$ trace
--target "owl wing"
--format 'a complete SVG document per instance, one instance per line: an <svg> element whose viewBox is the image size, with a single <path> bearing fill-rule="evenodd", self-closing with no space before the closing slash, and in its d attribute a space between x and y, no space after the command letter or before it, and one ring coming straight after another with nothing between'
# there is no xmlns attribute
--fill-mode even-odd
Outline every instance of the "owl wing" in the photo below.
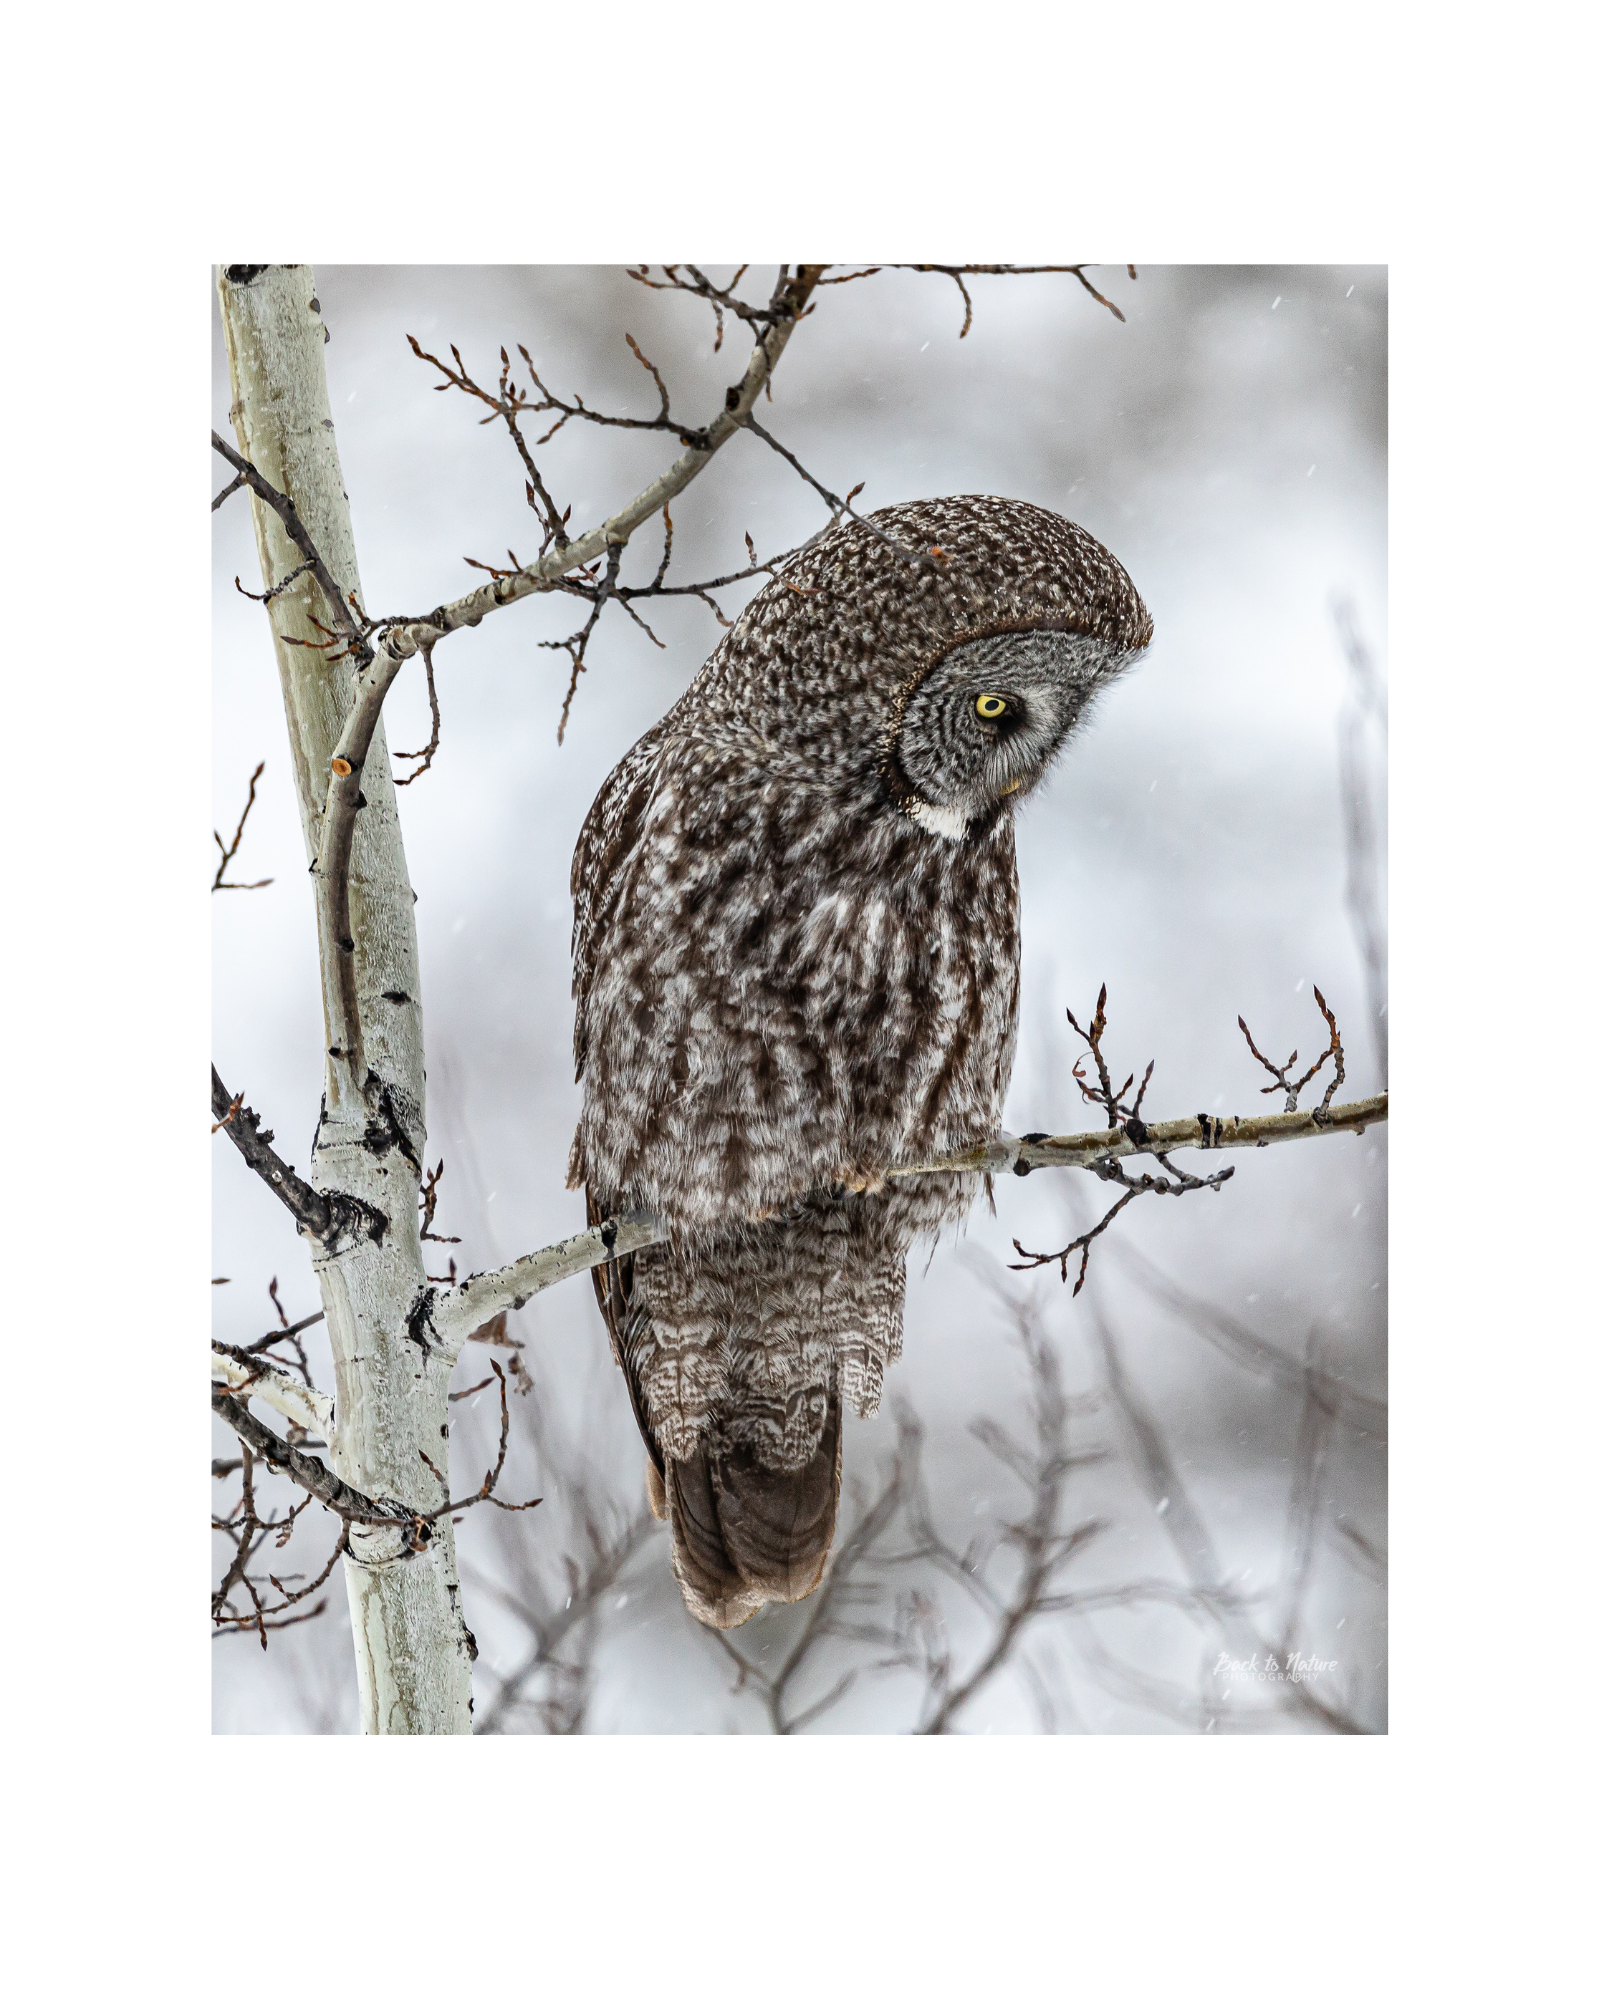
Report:
<svg viewBox="0 0 1600 2000"><path fill-rule="evenodd" d="M660 752L673 717L670 711L632 749L608 776L585 818L574 853L570 881L574 910L572 949L575 1009L574 1044L576 1079L582 1080L588 1055L587 1005L600 947L626 877L628 863L638 844L656 775Z"/></svg>
<svg viewBox="0 0 1600 2000"><path fill-rule="evenodd" d="M630 1254L593 1268L591 1276L599 1308L610 1335L614 1356L623 1371L635 1420L658 1480L665 1469L662 1453L648 1420L648 1409L640 1369L642 1337L648 1325L648 1317L634 1299L634 1257ZM593 1228L607 1219L592 1187L585 1186L588 1225Z"/></svg>
<svg viewBox="0 0 1600 2000"><path fill-rule="evenodd" d="M741 1623L766 1601L793 1602L815 1588L835 1532L842 1471L842 1402L837 1389L830 1389L821 1446L804 1466L782 1472L765 1468L748 1448L720 1449L704 1440L686 1459L667 1461L651 1424L642 1368L651 1356L650 1317L635 1298L635 1258L629 1255L592 1269L591 1278L647 1456L647 1488L652 1514L673 1524L675 1567L695 1617L720 1628ZM592 1188L585 1188L590 1226L605 1220Z"/></svg>
<svg viewBox="0 0 1600 2000"><path fill-rule="evenodd" d="M669 715L647 733L609 775L586 816L574 853L570 882L574 908L572 947L575 1008L574 1049L576 1079L582 1080L588 1056L587 1004L597 958L644 820ZM657 1498L663 1466L661 1451L650 1429L638 1361L639 1342L648 1320L634 1300L634 1258L630 1255L594 1268L591 1275L599 1308L610 1335L613 1352L626 1381L631 1407L650 1458L652 1507L661 1515L665 1504ZM608 1218L593 1184L585 1182L587 1219L592 1228Z"/></svg>

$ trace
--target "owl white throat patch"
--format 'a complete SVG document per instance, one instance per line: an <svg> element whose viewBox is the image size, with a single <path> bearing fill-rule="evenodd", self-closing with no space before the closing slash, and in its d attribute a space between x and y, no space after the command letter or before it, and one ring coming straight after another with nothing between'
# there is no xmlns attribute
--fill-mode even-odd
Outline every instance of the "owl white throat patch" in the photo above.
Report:
<svg viewBox="0 0 1600 2000"><path fill-rule="evenodd" d="M908 802L905 808L907 815L924 828L951 841L958 841L965 837L969 822L966 814L953 807L936 805L917 797Z"/></svg>

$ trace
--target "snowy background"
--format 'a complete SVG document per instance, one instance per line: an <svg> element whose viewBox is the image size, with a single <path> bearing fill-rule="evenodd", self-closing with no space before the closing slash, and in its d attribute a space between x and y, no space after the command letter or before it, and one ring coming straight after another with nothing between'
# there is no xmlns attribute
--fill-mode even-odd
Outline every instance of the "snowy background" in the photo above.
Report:
<svg viewBox="0 0 1600 2000"><path fill-rule="evenodd" d="M965 490L1027 498L1079 520L1123 560L1156 620L1151 654L1105 701L1019 824L1024 946L1021 1041L1005 1123L1012 1131L1082 1127L1065 1007L1086 1019L1105 980L1117 1078L1156 1057L1147 1115L1265 1107L1235 1015L1272 1055L1322 1047L1313 982L1339 1012L1353 1098L1384 1084L1346 888L1337 731L1352 686L1330 606L1348 600L1382 670L1386 581L1386 284L1375 268L1100 269L1095 280L1127 313L1122 325L1066 276L975 280L972 331L948 278L892 272L824 292L783 358L763 422L836 492L866 480L861 507ZM1031 1374L1015 1316L1029 1311L1069 1394L1070 1471L1061 1524L1103 1523L1061 1575L1060 1591L1125 1595L1037 1615L952 1726L970 1730L1320 1729L1327 1723L1281 1686L1213 1671L1225 1638L1196 1604L1196 1521L1264 1643L1293 1642L1329 1665L1305 1685L1361 1728L1386 1726L1385 1483L1386 1150L1383 1129L1246 1155L1221 1194L1138 1202L1098 1246L1077 1300L1053 1273L1008 1274L1011 1241L1055 1247L1107 1205L1107 1190L1067 1172L1005 1182L962 1240L912 1262L905 1349L877 1423L850 1423L845 1472L870 1484L896 1443L891 1401L914 1409L932 1518L956 1549L1027 1512L1029 1492L971 1429L984 1418L1024 1436ZM576 601L548 596L507 610L438 650L444 742L433 770L399 795L417 909L428 1048L430 1160L446 1160L438 1222L463 1269L487 1267L583 1226L582 1199L562 1187L578 1094L572 1080L567 871L579 824L604 774L693 677L719 630L694 601L645 608L663 650L612 609L595 636L563 748L555 742L568 656L539 646L582 622ZM622 340L631 331L672 387L675 416L706 422L749 346L736 326L715 356L708 309L602 269L318 268L331 399L368 608L417 612L480 581L462 562L538 547L511 444L409 352L407 333L493 382L500 346L525 342L550 386L609 410L653 415L656 394ZM541 1295L513 1323L537 1390L520 1399L503 1492L547 1496L531 1515L471 1515L459 1532L468 1619L480 1642L477 1715L507 1729L746 1731L771 1725L757 1688L680 1607L662 1527L639 1525L643 1458L586 1280ZM321 1030L312 915L266 619L232 585L260 586L246 503L236 497L215 518L215 825L230 836L256 762L267 765L234 875L270 888L215 897L214 1058L303 1167L321 1091ZM273 1638L214 1642L214 1726L221 1731L351 1730L357 1714L342 1585L321 1618ZM679 581L743 567L746 529L765 558L817 530L823 503L759 440L735 439L674 509ZM291 1223L219 1142L214 1183L216 1332L238 1342L268 1331L272 1276L293 1319L319 1303ZM991 1644L996 1624L972 1592L912 1561L904 1534L862 1584L863 1617L949 1651L957 1680ZM666 462L662 437L567 426L539 463L577 529L612 511ZM905 1665L860 1674L813 1728L901 1732L926 1718L926 1677ZM799 1671L797 1711L885 1648L829 1636ZM806 1605L765 1610L734 1642L769 1670L803 1633ZM420 669L407 669L387 705L391 749L420 748L429 731ZM457 1490L477 1484L494 1413L463 1402L451 1447ZM1310 1416L1295 1374L1308 1352L1354 1396ZM221 324L214 334L213 424L231 436ZM986 1576L1004 1599L1016 1562L979 1539ZM623 574L644 581L660 545L652 524ZM320 1529L301 1530L291 1567L320 1566ZM1368 730L1373 810L1382 813L1379 737ZM1150 1432L1162 1439L1171 1492L1150 1477ZM332 1381L320 1327L306 1342L319 1382ZM469 1347L461 1383L487 1372Z"/></svg>

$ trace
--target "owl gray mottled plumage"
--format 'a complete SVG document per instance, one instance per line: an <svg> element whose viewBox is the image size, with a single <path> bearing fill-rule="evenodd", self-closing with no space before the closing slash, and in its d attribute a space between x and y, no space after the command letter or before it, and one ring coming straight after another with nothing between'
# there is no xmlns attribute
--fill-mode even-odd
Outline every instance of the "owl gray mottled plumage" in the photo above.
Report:
<svg viewBox="0 0 1600 2000"><path fill-rule="evenodd" d="M1015 1049L1020 940L1013 818L1095 693L1151 640L1152 623L1125 570L1088 532L1037 506L983 495L902 504L827 531L754 599L674 707L613 770L588 813L573 861L575 1053L584 1096L569 1178L586 1187L591 1221L642 1208L666 1218L668 1240L596 1272L596 1288L649 1457L651 1504L672 1523L674 1565L687 1606L703 1623L730 1627L770 1600L799 1599L819 1582L837 1517L844 1403L871 1416L901 1343L906 1257L913 1238L962 1216L982 1184L975 1174L883 1180L887 1166L980 1144L997 1133Z"/></svg>

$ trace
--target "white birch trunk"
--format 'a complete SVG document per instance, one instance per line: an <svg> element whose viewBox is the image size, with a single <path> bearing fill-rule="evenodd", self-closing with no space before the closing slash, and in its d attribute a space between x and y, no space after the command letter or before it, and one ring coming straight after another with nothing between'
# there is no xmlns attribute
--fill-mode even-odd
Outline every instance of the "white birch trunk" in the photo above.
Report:
<svg viewBox="0 0 1600 2000"><path fill-rule="evenodd" d="M422 1454L447 1475L448 1363L428 1324L418 1209L424 1126L423 1034L413 905L382 724L357 775L365 803L356 815L349 894L351 952L341 953L317 870L332 758L355 699L356 669L296 640L320 642L332 619L309 573L268 606L283 690L292 762L316 906L328 1052L324 1101L307 1177L318 1190L359 1200L375 1219L312 1253L334 1356L334 1420L328 1435L332 1468L356 1490L432 1512L444 1497ZM323 354L324 334L310 266L231 266L218 272L238 448L265 478L288 495L340 588L361 598L353 538L330 414ZM451 1520L440 1517L427 1550L406 1556L395 1531L356 1525L345 1564L364 1732L405 1734L464 1733L470 1729L472 1640L462 1617ZM269 590L302 562L276 513L250 495L264 587ZM348 972L353 967L359 1031L350 1034Z"/></svg>

